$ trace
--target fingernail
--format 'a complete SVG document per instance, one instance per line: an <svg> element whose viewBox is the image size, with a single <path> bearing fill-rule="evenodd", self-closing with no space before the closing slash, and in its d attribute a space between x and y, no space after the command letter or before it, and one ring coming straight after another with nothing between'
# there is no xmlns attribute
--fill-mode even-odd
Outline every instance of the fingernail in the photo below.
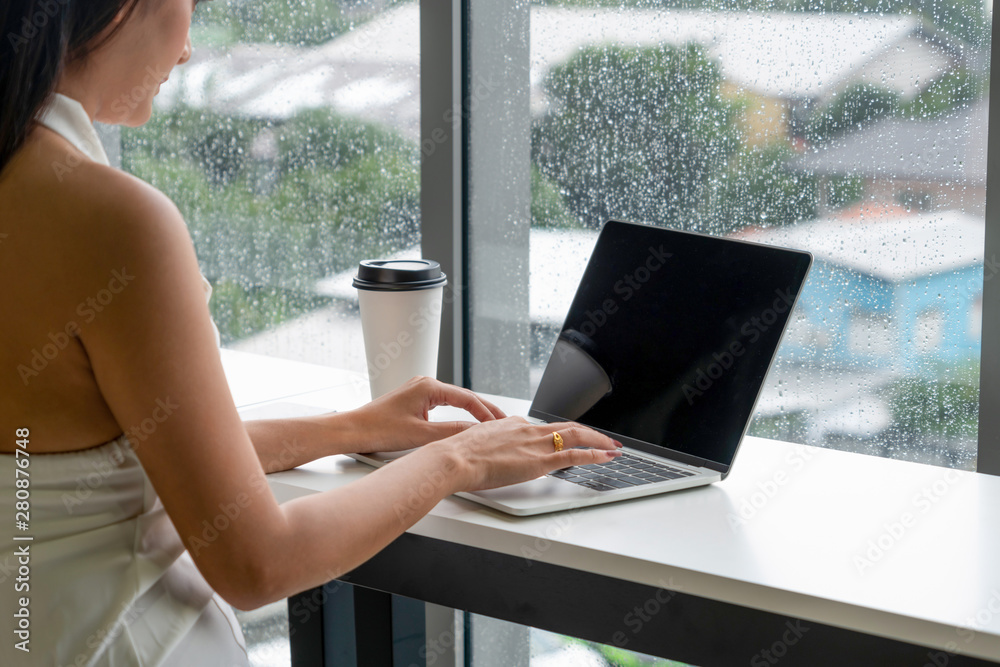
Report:
<svg viewBox="0 0 1000 667"><path fill-rule="evenodd" d="M614 440L613 441L614 443L617 448L622 448L623 446L623 445L620 441Z"/></svg>
<svg viewBox="0 0 1000 667"><path fill-rule="evenodd" d="M618 451L606 451L610 458L615 458L619 457L623 455L623 453Z"/></svg>

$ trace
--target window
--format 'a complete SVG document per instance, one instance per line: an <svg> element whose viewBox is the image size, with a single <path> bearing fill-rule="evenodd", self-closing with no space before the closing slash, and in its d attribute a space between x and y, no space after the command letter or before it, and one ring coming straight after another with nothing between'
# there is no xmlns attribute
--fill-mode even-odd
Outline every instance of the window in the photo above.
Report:
<svg viewBox="0 0 1000 667"><path fill-rule="evenodd" d="M803 248L817 257L809 281L760 403L750 434L967 469L976 467L980 352L978 339L952 335L954 323L982 317L989 35L992 16L981 3L964 2L937 9L907 0L895 0L870 11L835 0L787 4L701 0L670 2L575 0L519 4L470 1L467 77L487 76L499 90L486 111L470 119L468 168L469 380L473 389L530 398L575 288L575 272L605 219L621 219ZM528 664L651 664L642 658L525 629L520 643L472 664L511 664L530 645ZM496 26L523 31L518 37L498 37Z"/></svg>
<svg viewBox="0 0 1000 667"><path fill-rule="evenodd" d="M360 370L365 368L356 305L346 299L338 274L354 269L360 259L391 255L420 243L419 59L418 6L376 0L342 3L319 0L245 0L200 4L192 30L194 57L163 85L152 121L141 129L124 131L123 167L169 194L189 224L203 272L214 288L210 304L224 347Z"/></svg>
<svg viewBox="0 0 1000 667"><path fill-rule="evenodd" d="M950 317L974 318L974 285L981 280L985 195L986 77L988 18L978 4L920 18L902 1L885 13L844 11L832 0L793 11L733 10L711 2L659 7L637 0L618 6L572 2L496 7L502 21L480 20L489 11L470 4L465 89L467 234L468 264L451 272L461 294L457 349L469 348L465 379L476 389L529 397L574 288L578 267L603 220L614 217L809 249L818 259L761 405L810 423L811 444L826 444L824 424L841 411L827 400L782 404L777 388L796 375L814 378L818 397L856 375L879 376L878 394L897 395L911 378L978 386L978 345L948 334ZM189 220L205 273L214 285L213 312L228 347L365 370L351 273L361 257L428 254L421 232L441 217L421 219L421 168L442 144L433 135L421 136L419 10L416 3L262 3L206 3L200 10L195 58L163 92L153 124L125 135L124 165L171 194ZM961 296L938 326L918 294L943 291ZM888 430L921 433L895 412ZM899 332L924 340L919 346L897 344ZM920 202L899 200L899 192L920 193ZM973 466L971 449L960 466Z"/></svg>
<svg viewBox="0 0 1000 667"><path fill-rule="evenodd" d="M362 259L400 252L420 242L419 57L417 4L366 0L337 3L320 0L221 0L199 5L192 30L193 58L162 87L151 122L142 128L123 131L122 167L161 189L178 205L190 228L203 273L214 287L210 304L224 347L360 370L364 369L363 346L356 306L343 298L344 286L335 279ZM287 612L284 602L239 615L254 665L288 665Z"/></svg>
<svg viewBox="0 0 1000 667"><path fill-rule="evenodd" d="M980 351L952 322L974 321L983 274L988 65L991 16L977 3L962 3L944 12L901 0L872 11L824 0L775 9L773 3L678 2L663 3L537 2L523 9L490 10L472 2L469 68L498 79L503 102L471 120L469 133L470 375L473 389L530 397L555 339L558 323L576 287L573 271L606 219L619 219L800 248L813 252L816 262L749 432L820 445L939 463L938 449L960 452L947 464L972 469L976 460L975 437ZM528 45L504 47L502 60L476 45L488 25L476 14L528 25ZM949 437L935 410L912 410L950 392L961 394L966 426ZM517 205L498 210L486 188L502 188ZM843 415L858 413L858 400L871 403L865 424L847 424ZM497 148L486 135L502 127L503 146ZM500 180L495 164L509 160Z"/></svg>

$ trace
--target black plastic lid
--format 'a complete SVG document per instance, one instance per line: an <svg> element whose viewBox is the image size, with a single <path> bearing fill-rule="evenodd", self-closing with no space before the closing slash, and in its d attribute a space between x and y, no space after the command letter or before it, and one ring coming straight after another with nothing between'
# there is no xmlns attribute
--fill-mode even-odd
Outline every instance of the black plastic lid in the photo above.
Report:
<svg viewBox="0 0 1000 667"><path fill-rule="evenodd" d="M357 275L353 282L353 286L359 289L378 291L409 291L434 288L446 284L447 278L436 261L423 259L401 260L364 260L360 262Z"/></svg>

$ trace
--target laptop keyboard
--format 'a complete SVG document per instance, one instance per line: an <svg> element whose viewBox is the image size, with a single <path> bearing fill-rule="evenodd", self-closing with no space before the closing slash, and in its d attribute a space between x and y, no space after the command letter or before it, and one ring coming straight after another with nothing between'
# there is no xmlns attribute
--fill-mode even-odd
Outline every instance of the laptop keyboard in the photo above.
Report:
<svg viewBox="0 0 1000 667"><path fill-rule="evenodd" d="M694 472L641 458L624 452L623 455L607 463L576 466L551 472L549 476L560 478L597 491L605 491L660 482L694 475Z"/></svg>

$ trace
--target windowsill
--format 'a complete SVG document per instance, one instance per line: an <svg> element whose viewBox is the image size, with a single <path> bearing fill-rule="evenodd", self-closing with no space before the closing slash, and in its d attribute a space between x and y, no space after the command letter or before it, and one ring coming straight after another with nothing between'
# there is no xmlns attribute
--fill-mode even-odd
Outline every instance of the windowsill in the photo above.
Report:
<svg viewBox="0 0 1000 667"><path fill-rule="evenodd" d="M446 499L408 532L657 587L665 586L689 594L943 650L1000 660L1000 537L1000 478L747 436L730 477L711 486L639 500L555 514L515 519L459 498ZM345 410L367 400L367 383L357 374L242 354L225 353L227 373L247 396L269 389L276 402ZM279 502L341 486L365 475L370 469L345 457L328 457L294 470L270 475L270 483ZM298 396L286 386L275 386L268 372L250 372L249 367L268 367L276 372L287 362L293 371L327 387L316 391L304 384ZM508 414L525 414L529 402L495 397ZM447 408L436 411L435 418L449 419ZM274 405L271 410L294 412L294 407Z"/></svg>

